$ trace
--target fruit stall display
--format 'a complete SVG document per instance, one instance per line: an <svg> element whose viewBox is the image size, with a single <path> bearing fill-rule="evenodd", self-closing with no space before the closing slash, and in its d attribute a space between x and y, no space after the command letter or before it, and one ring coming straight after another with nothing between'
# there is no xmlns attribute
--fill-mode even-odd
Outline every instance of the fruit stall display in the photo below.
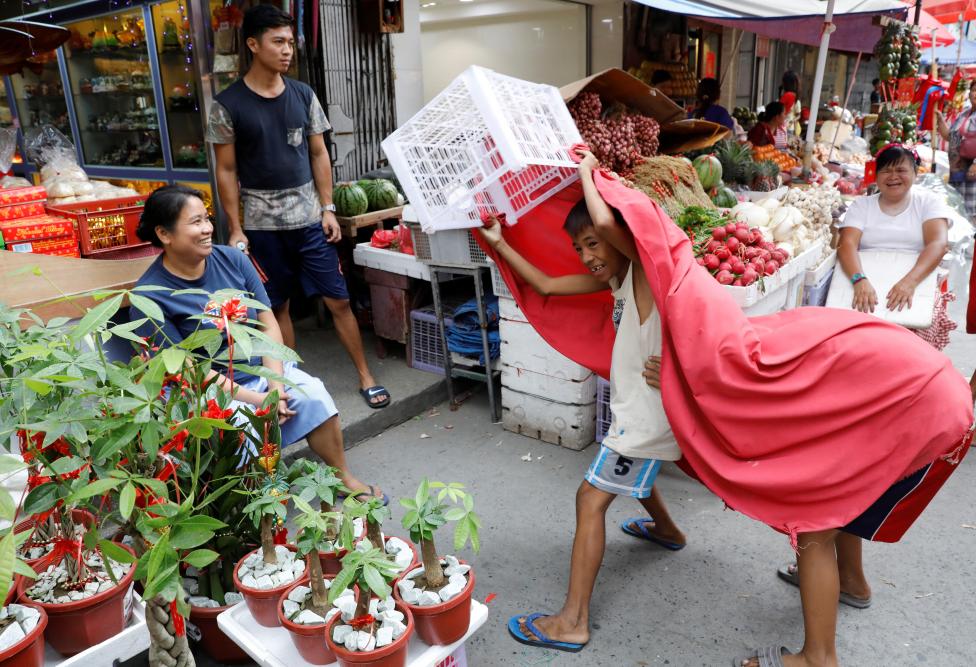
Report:
<svg viewBox="0 0 976 667"><path fill-rule="evenodd" d="M333 199L336 206L336 214L342 217L352 217L375 211L381 211L403 205L404 200L397 187L392 181L385 179L362 179L356 182L345 182L337 184L333 193Z"/></svg>
<svg viewBox="0 0 976 667"><path fill-rule="evenodd" d="M890 21L884 28L881 37L875 46L874 53L878 57L879 67L879 79L886 84L900 78L911 78L916 76L919 68L920 50L918 34L909 26L895 21Z"/></svg>
<svg viewBox="0 0 976 667"><path fill-rule="evenodd" d="M758 121L758 115L756 112L744 107L738 106L733 109L732 116L746 132L752 129Z"/></svg>
<svg viewBox="0 0 976 667"><path fill-rule="evenodd" d="M757 147L753 147L752 151L754 160L757 164L766 161L771 161L775 163L781 172L788 172L795 167L800 166L800 161L785 152L777 149L772 145Z"/></svg>
<svg viewBox="0 0 976 667"><path fill-rule="evenodd" d="M887 108L881 111L873 128L870 150L872 155L876 154L881 148L890 143L914 144L916 140L917 118L915 106L910 106L905 108Z"/></svg>
<svg viewBox="0 0 976 667"><path fill-rule="evenodd" d="M652 77L655 71L662 70L669 72L672 78L669 82L670 88L670 95L673 99L694 98L696 93L697 85L697 80L694 74L682 63L662 63L644 60L639 68L629 68L629 73L650 85Z"/></svg>
<svg viewBox="0 0 976 667"><path fill-rule="evenodd" d="M643 159L658 154L660 126L656 120L618 103L605 105L596 92L583 92L568 104L571 115L585 142L600 162L615 172L627 173L639 164Z"/></svg>

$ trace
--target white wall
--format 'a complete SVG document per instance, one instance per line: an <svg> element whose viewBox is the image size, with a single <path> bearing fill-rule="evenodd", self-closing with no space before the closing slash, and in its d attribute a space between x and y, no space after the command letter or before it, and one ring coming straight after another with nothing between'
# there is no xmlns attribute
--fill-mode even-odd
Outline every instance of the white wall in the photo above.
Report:
<svg viewBox="0 0 976 667"><path fill-rule="evenodd" d="M423 86L423 69L421 43L420 11L418 1L403 2L404 20L404 32L391 35L391 47L393 58L397 126L401 125L419 110L424 103Z"/></svg>
<svg viewBox="0 0 976 667"><path fill-rule="evenodd" d="M431 11L431 21L425 12L422 17L421 32L424 101L431 99L462 71L471 65L481 65L502 73L533 81L562 85L586 76L586 33L585 8L576 4L557 2L526 2L518 4L533 11L488 12L488 4L473 6L468 18L456 18L463 15L454 10L441 18Z"/></svg>
<svg viewBox="0 0 976 667"><path fill-rule="evenodd" d="M624 3L620 0L594 0L592 6L591 51L592 73L597 73L606 69L623 67L624 37Z"/></svg>

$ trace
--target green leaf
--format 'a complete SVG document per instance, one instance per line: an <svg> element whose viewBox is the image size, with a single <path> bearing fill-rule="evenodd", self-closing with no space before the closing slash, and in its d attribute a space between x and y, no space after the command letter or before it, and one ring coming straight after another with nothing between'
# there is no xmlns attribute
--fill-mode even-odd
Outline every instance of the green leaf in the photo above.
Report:
<svg viewBox="0 0 976 667"><path fill-rule="evenodd" d="M151 599L162 594L164 589L171 589L172 586L171 579L178 571L178 563L161 568L155 575L148 578L144 593L147 599Z"/></svg>
<svg viewBox="0 0 976 667"><path fill-rule="evenodd" d="M215 533L211 530L196 528L187 528L177 527L172 530L170 534L170 542L173 548L180 549L189 549L197 547L209 541Z"/></svg>
<svg viewBox="0 0 976 667"><path fill-rule="evenodd" d="M95 496L102 495L114 489L122 483L123 479L108 478L110 479L100 479L90 483L72 492L65 503L71 506L81 500Z"/></svg>
<svg viewBox="0 0 976 667"><path fill-rule="evenodd" d="M133 510L136 496L135 489L130 480L123 488L120 494L119 501L119 508L120 514L123 520L128 520Z"/></svg>
<svg viewBox="0 0 976 667"><path fill-rule="evenodd" d="M453 507L445 513L445 518L449 521L457 521L467 515L467 511L465 509L457 507Z"/></svg>
<svg viewBox="0 0 976 667"><path fill-rule="evenodd" d="M386 581L376 568L368 564L363 567L363 578L372 593L383 599L388 595L384 591L389 590Z"/></svg>
<svg viewBox="0 0 976 667"><path fill-rule="evenodd" d="M469 521L461 521L456 524L454 535L454 550L459 551L463 549L469 538L471 527Z"/></svg>
<svg viewBox="0 0 976 667"><path fill-rule="evenodd" d="M37 572L25 562L17 557L14 563L13 569L14 573L32 579L36 578Z"/></svg>
<svg viewBox="0 0 976 667"><path fill-rule="evenodd" d="M0 601L5 600L8 592L12 583L13 573L16 558L14 538L13 533L9 532L0 539Z"/></svg>
<svg viewBox="0 0 976 667"><path fill-rule="evenodd" d="M0 455L0 474L6 474L21 470L27 466L20 457L9 455Z"/></svg>
<svg viewBox="0 0 976 667"><path fill-rule="evenodd" d="M75 326L71 332L71 338L75 341L79 341L83 338L97 329L105 325L118 310L125 295L119 294L89 310L79 323Z"/></svg>
<svg viewBox="0 0 976 667"><path fill-rule="evenodd" d="M102 464L134 439L140 428L138 424L132 423L128 423L109 440L105 441L100 445L96 445L93 449L92 454L93 459L96 464Z"/></svg>
<svg viewBox="0 0 976 667"><path fill-rule="evenodd" d="M187 564L197 568L202 568L207 566L219 557L218 553L214 551L206 549L198 549L186 555L183 559Z"/></svg>
<svg viewBox="0 0 976 667"><path fill-rule="evenodd" d="M7 521L12 521L16 513L16 505L10 494L4 489L0 489L0 519Z"/></svg>
<svg viewBox="0 0 976 667"><path fill-rule="evenodd" d="M333 603L345 589L350 587L357 577L357 568L347 565L346 561L348 556L343 561L343 568L335 577L329 591L329 602Z"/></svg>
<svg viewBox="0 0 976 667"><path fill-rule="evenodd" d="M155 301L149 298L136 293L129 293L129 298L131 305L141 312L144 315L158 322L165 322L165 317L163 311Z"/></svg>
<svg viewBox="0 0 976 667"><path fill-rule="evenodd" d="M109 540L102 540L98 542L98 548L104 557L109 559L117 563L134 563L137 559L133 554L119 545Z"/></svg>
<svg viewBox="0 0 976 667"><path fill-rule="evenodd" d="M175 527L189 529L196 529L217 530L226 526L224 522L212 517L201 515L195 515L182 520L177 523Z"/></svg>
<svg viewBox="0 0 976 667"><path fill-rule="evenodd" d="M27 388L39 395L45 396L51 392L53 388L53 386L47 382L31 378L24 378L24 382Z"/></svg>
<svg viewBox="0 0 976 667"><path fill-rule="evenodd" d="M38 514L53 508L60 498L60 487L58 484L50 483L40 485L31 490L27 495L24 502L24 513L30 515Z"/></svg>
<svg viewBox="0 0 976 667"><path fill-rule="evenodd" d="M73 456L68 456L56 460L51 463L50 467L56 474L61 475L74 471L81 467L85 463L83 459Z"/></svg>
<svg viewBox="0 0 976 667"><path fill-rule="evenodd" d="M416 510L412 510L407 512L402 519L402 524L404 528L409 530L417 524L419 520L419 514Z"/></svg>
<svg viewBox="0 0 976 667"><path fill-rule="evenodd" d="M416 494L415 499L416 505L418 508L423 506L429 497L429 482L425 477L421 483Z"/></svg>
<svg viewBox="0 0 976 667"><path fill-rule="evenodd" d="M400 505L410 510L417 510L417 505L415 501L411 499L400 499Z"/></svg>
<svg viewBox="0 0 976 667"><path fill-rule="evenodd" d="M182 370L186 359L186 351L175 347L168 347L162 351L163 362L168 373L172 375L177 373Z"/></svg>

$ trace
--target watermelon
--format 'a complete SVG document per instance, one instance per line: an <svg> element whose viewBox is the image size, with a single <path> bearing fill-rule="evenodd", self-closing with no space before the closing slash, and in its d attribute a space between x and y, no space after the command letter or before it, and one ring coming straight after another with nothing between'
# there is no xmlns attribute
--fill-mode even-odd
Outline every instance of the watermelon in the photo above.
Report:
<svg viewBox="0 0 976 667"><path fill-rule="evenodd" d="M718 188L717 193L712 198L713 203L718 207L725 208L732 208L738 204L738 200L734 192L730 188L722 186Z"/></svg>
<svg viewBox="0 0 976 667"><path fill-rule="evenodd" d="M399 192L394 184L390 181L383 179L376 179L371 181L364 189L368 199L370 211L384 210L398 206L399 196Z"/></svg>
<svg viewBox="0 0 976 667"><path fill-rule="evenodd" d="M360 185L353 183L338 183L334 189L333 196L333 200L336 207L336 214L343 217L350 217L363 214L367 212L369 208L369 200L367 194Z"/></svg>
<svg viewBox="0 0 976 667"><path fill-rule="evenodd" d="M722 175L722 164L713 154L699 156L693 161L693 165L697 173L702 186L706 190L717 187L721 181Z"/></svg>

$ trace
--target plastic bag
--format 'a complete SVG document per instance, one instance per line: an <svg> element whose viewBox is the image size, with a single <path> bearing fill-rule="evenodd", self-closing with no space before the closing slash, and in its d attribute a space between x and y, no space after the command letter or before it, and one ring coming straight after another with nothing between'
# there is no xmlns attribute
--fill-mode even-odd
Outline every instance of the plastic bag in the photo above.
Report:
<svg viewBox="0 0 976 667"><path fill-rule="evenodd" d="M5 173L10 170L16 149L16 130L13 128L0 128L0 174Z"/></svg>
<svg viewBox="0 0 976 667"><path fill-rule="evenodd" d="M861 137L855 136L842 143L841 148L851 153L858 154L869 154L869 150L868 143Z"/></svg>
<svg viewBox="0 0 976 667"><path fill-rule="evenodd" d="M43 180L47 180L57 175L68 175L72 176L71 180L87 180L87 176L78 165L75 148L71 141L57 129L50 125L43 125L38 128L33 128L27 131L25 136L26 152L27 158L41 170Z"/></svg>
<svg viewBox="0 0 976 667"><path fill-rule="evenodd" d="M372 247L397 251L405 254L414 255L414 251L410 229L405 225L400 222L395 229L389 230L379 229L373 232L370 243Z"/></svg>

